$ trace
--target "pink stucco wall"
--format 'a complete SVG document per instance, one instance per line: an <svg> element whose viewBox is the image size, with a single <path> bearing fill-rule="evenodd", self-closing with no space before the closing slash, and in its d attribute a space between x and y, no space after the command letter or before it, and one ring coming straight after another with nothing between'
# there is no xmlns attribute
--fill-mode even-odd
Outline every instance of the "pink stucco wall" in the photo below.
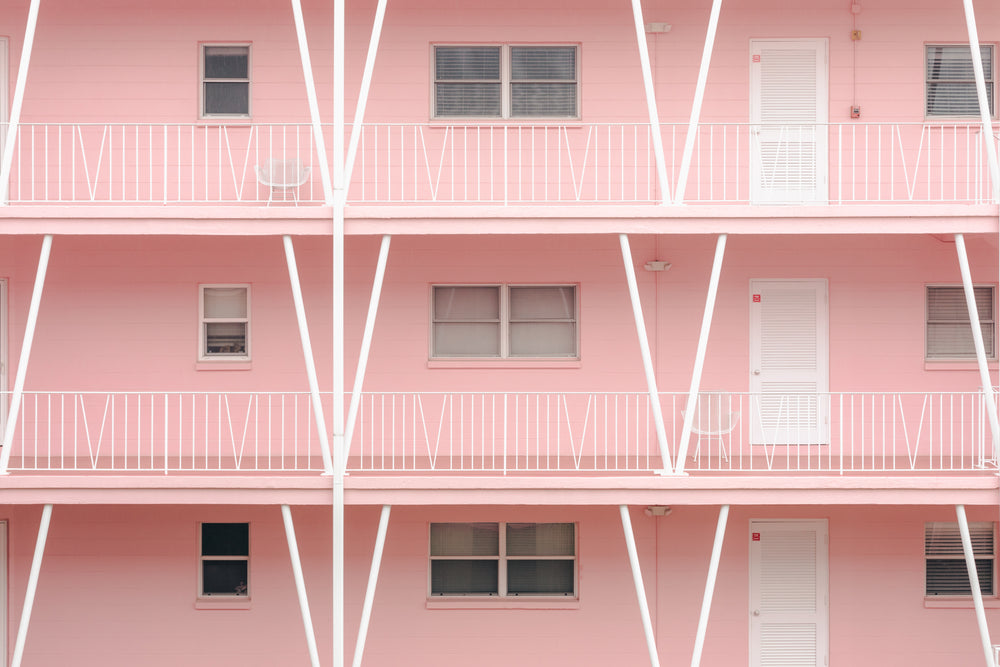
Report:
<svg viewBox="0 0 1000 667"><path fill-rule="evenodd" d="M25 655L26 665L121 665L298 664L306 661L305 644L279 512L276 507L61 507L55 508ZM365 656L367 665L467 665L472 657L478 665L645 664L646 652L617 507L529 507L398 507L393 510ZM928 608L923 599L923 522L955 519L948 508L858 507L771 508L750 506L732 508L702 665L746 663L748 648L748 531L750 519L820 518L829 520L831 663L872 667L895 663L925 667L976 664L980 655L973 610L961 601L949 608ZM576 521L579 540L579 602L524 600L507 609L497 600L449 604L427 600L427 526L430 521ZM717 513L715 508L676 507L669 517L652 518L633 507L632 519L662 664L686 663L690 658ZM195 609L198 521L249 521L251 525L251 602L248 609ZM330 655L330 509L298 506L293 511L321 656ZM347 653L353 648L378 516L377 508L357 507L347 510ZM18 618L39 514L37 507L8 508L2 516L10 522L10 611ZM970 508L970 521L996 518L988 508ZM994 601L988 601L991 629L1000 631Z"/></svg>

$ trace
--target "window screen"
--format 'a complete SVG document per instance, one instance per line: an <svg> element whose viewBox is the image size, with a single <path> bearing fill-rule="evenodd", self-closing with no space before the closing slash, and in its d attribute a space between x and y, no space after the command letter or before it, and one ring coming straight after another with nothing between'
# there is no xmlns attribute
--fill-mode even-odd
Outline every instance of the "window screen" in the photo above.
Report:
<svg viewBox="0 0 1000 667"><path fill-rule="evenodd" d="M969 45L927 45L926 50L926 105L925 112L927 116L979 116L980 113L971 53ZM981 53L990 115L994 115L994 69L992 45L981 45Z"/></svg>
<svg viewBox="0 0 1000 667"><path fill-rule="evenodd" d="M578 118L578 49L574 46L529 46L482 45L478 46L434 46L434 117L507 118Z"/></svg>
<svg viewBox="0 0 1000 667"><path fill-rule="evenodd" d="M202 80L202 116L248 116L250 112L250 47L246 45L226 46L211 46L207 45L203 47Z"/></svg>
<svg viewBox="0 0 1000 667"><path fill-rule="evenodd" d="M971 587L958 524L953 522L930 522L925 525L925 553L926 563L925 596L971 596ZM988 521L969 524L970 535L980 587L983 595L992 596L996 594L994 585L995 571L995 554L994 525Z"/></svg>
<svg viewBox="0 0 1000 667"><path fill-rule="evenodd" d="M927 286L926 358L932 360L975 359L975 350L964 289L962 286ZM995 337L994 289L990 286L974 286L974 292L987 358L996 358Z"/></svg>

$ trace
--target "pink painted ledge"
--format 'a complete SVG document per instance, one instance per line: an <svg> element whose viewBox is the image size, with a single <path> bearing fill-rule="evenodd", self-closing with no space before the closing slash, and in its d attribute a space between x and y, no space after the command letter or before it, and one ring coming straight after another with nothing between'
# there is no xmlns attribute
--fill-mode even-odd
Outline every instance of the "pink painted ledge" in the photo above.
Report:
<svg viewBox="0 0 1000 667"><path fill-rule="evenodd" d="M355 474L345 478L346 502L352 505L489 505L518 504L545 505L637 505L660 504L695 505L835 505L854 504L877 505L995 505L1000 479L994 474L899 476L769 476L757 475L686 477L648 475L615 477L603 476L436 476ZM6 502L26 504L261 504L328 505L332 500L332 478L318 474L222 476L202 473L158 475L14 474L0 479L0 489Z"/></svg>
<svg viewBox="0 0 1000 667"><path fill-rule="evenodd" d="M398 234L424 235L441 234L585 234L628 233L845 234L997 233L999 207L993 204L965 205L916 205L904 204L829 206L687 205L683 206L627 205L553 205L511 206L441 205L347 206L345 229L347 235ZM209 205L119 206L96 205L16 206L0 207L0 234L131 235L299 235L322 236L332 235L332 208L322 206L277 207Z"/></svg>

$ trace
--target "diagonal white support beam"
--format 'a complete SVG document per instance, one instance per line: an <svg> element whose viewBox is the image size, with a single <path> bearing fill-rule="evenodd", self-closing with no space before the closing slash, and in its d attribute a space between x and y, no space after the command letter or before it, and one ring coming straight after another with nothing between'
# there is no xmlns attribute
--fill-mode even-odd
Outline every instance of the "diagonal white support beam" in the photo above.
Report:
<svg viewBox="0 0 1000 667"><path fill-rule="evenodd" d="M636 34L648 114L657 175L661 191L661 205L667 205L671 202L670 187L666 167L659 116L656 102L644 23L641 4L641 0L632 0L631 4Z"/></svg>
<svg viewBox="0 0 1000 667"><path fill-rule="evenodd" d="M963 234L955 234L955 242L966 300L982 388L985 405L992 435L993 453L994 460L1000 460L1000 423L991 379L988 364L971 274L964 238Z"/></svg>
<svg viewBox="0 0 1000 667"><path fill-rule="evenodd" d="M983 133L992 182L992 190L994 201L1000 200L1000 165L997 154L997 141L992 128L992 117L989 106L977 27L972 0L963 0L963 2L977 94L983 128Z"/></svg>
<svg viewBox="0 0 1000 667"><path fill-rule="evenodd" d="M956 512L967 569L982 647L985 657L987 667L996 667L994 660L992 647L978 575L969 530L968 521L964 505L956 505Z"/></svg>
<svg viewBox="0 0 1000 667"><path fill-rule="evenodd" d="M641 303L639 295L630 245L627 234L620 234L619 239L637 333L656 434L661 456L664 473L669 474L673 471L656 380Z"/></svg>
<svg viewBox="0 0 1000 667"><path fill-rule="evenodd" d="M391 241L391 235L384 235L382 238L365 325L356 373L351 398L346 425L344 454L346 466L346 459L349 455L355 425L361 401L361 393L366 371L377 312L380 299Z"/></svg>
<svg viewBox="0 0 1000 667"><path fill-rule="evenodd" d="M639 605L641 618L651 667L659 667L659 661L655 636L652 625L635 542L628 506L619 505L620 513L630 564Z"/></svg>
<svg viewBox="0 0 1000 667"><path fill-rule="evenodd" d="M675 203L679 205L683 203L698 127L704 95L718 23L722 0L713 0L705 42L694 97L677 184L675 198Z"/></svg>
<svg viewBox="0 0 1000 667"><path fill-rule="evenodd" d="M20 667L23 657L27 634L34 602L44 552L52 514L52 504L45 504L43 508L35 548L29 573L29 577L25 595L25 599L11 660L11 667Z"/></svg>
<svg viewBox="0 0 1000 667"><path fill-rule="evenodd" d="M305 311L304 303L292 239L289 235L283 235L283 242L297 320L309 387L312 406L322 453L325 474L333 474L333 466L328 435L319 388L313 351Z"/></svg>
<svg viewBox="0 0 1000 667"><path fill-rule="evenodd" d="M681 436L677 454L677 474L683 474L693 426L704 363L724 256L727 238L727 234L722 234L718 237L716 248L700 333L697 347L694 367L685 410Z"/></svg>
<svg viewBox="0 0 1000 667"><path fill-rule="evenodd" d="M728 520L730 505L722 505L720 510L709 568L696 636L695 645L692 658L691 667L699 667L700 665L711 605L714 593L723 542Z"/></svg>
<svg viewBox="0 0 1000 667"><path fill-rule="evenodd" d="M333 190L329 164L322 127L309 49L301 4L301 0L291 0L299 50L305 84L314 140L317 151L325 204L332 205L333 201Z"/></svg>
<svg viewBox="0 0 1000 667"><path fill-rule="evenodd" d="M9 204L9 183L14 153L15 141L17 135L26 84L27 76L37 24L40 0L31 0L29 8L14 94L12 101L5 142L3 146L3 153L0 162L0 207Z"/></svg>
<svg viewBox="0 0 1000 667"><path fill-rule="evenodd" d="M391 505L383 505L381 511L379 525L373 554L371 567L365 596L352 667L361 667L377 582L385 543L386 535L391 509Z"/></svg>
<svg viewBox="0 0 1000 667"><path fill-rule="evenodd" d="M315 635L302 568L299 550L295 533L293 521L289 505L283 503L281 510L292 567L301 614L305 632L311 667L320 667L320 663Z"/></svg>
<svg viewBox="0 0 1000 667"><path fill-rule="evenodd" d="M362 129L371 83L372 75L379 44L387 4L387 0L378 0L374 21L364 68L359 96L355 113L349 145L347 152L345 168L345 183L349 187L351 180Z"/></svg>
<svg viewBox="0 0 1000 667"><path fill-rule="evenodd" d="M44 235L42 243L37 270L20 354L9 408L0 451L0 475L8 475L8 468L17 420L23 397L24 384L36 326L39 308L52 246L52 235Z"/></svg>

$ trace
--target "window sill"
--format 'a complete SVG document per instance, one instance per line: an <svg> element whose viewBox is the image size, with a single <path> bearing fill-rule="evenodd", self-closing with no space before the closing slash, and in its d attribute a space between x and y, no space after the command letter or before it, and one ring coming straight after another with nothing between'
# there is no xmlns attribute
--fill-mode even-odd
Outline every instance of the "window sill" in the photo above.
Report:
<svg viewBox="0 0 1000 667"><path fill-rule="evenodd" d="M213 360L211 361L205 360L196 362L195 367L195 371L247 371L252 369L252 362L248 360Z"/></svg>
<svg viewBox="0 0 1000 667"><path fill-rule="evenodd" d="M227 610L246 610L251 608L251 599L248 597L244 598L226 597L200 597L195 600L194 606L196 609Z"/></svg>
<svg viewBox="0 0 1000 667"><path fill-rule="evenodd" d="M426 599L426 609L488 609L493 610L498 609L571 610L580 608L579 598L525 597L509 597L505 598L493 597L436 597Z"/></svg>
<svg viewBox="0 0 1000 667"><path fill-rule="evenodd" d="M587 126L581 118L565 118L553 117L531 118L505 118L483 117L456 117L452 118L430 118L428 124L430 128L444 129L449 127L458 126L480 127L487 126L498 128L513 127L535 128L552 127L571 129L580 129Z"/></svg>
<svg viewBox="0 0 1000 667"><path fill-rule="evenodd" d="M480 369L545 369L568 368L582 368L582 363L580 359L541 358L535 359L526 358L510 359L430 359L427 363L427 368L457 368Z"/></svg>
<svg viewBox="0 0 1000 667"><path fill-rule="evenodd" d="M961 609L971 609L975 607L972 598L950 598L924 597L924 608ZM988 609L1000 609L1000 599L993 597L983 599L984 607Z"/></svg>
<svg viewBox="0 0 1000 667"><path fill-rule="evenodd" d="M931 371L978 371L978 364L976 360L962 361L951 361L945 360L939 361L929 360L925 360L924 365L924 370ZM996 371L999 365L997 360L987 360L989 369Z"/></svg>

